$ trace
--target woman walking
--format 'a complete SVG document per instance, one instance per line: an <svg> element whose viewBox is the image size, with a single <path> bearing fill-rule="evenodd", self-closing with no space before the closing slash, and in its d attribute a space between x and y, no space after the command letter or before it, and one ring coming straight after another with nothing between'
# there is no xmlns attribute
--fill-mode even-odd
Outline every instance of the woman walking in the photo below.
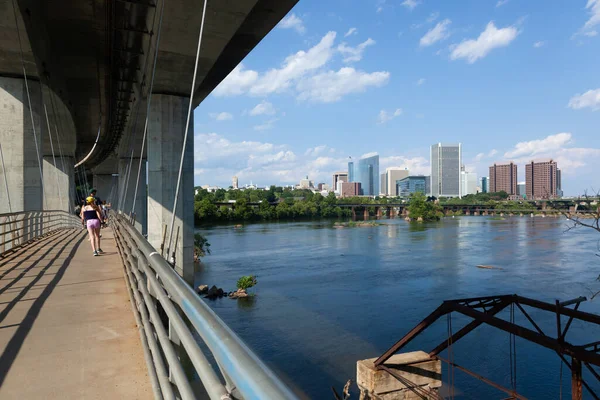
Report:
<svg viewBox="0 0 600 400"><path fill-rule="evenodd" d="M86 225L88 231L93 252L93 256L97 256L104 251L100 247L100 230L102 218L101 212L95 202L95 198L91 196L86 198L86 205L82 209L81 213L82 225Z"/></svg>

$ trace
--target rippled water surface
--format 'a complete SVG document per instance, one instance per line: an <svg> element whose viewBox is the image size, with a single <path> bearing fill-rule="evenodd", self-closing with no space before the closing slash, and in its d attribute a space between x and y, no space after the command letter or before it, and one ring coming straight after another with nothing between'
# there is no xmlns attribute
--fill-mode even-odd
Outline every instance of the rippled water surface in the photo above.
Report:
<svg viewBox="0 0 600 400"><path fill-rule="evenodd" d="M215 284L227 290L234 290L237 278L251 273L258 276L256 296L248 301L221 299L208 302L223 320L269 365L290 384L314 399L332 399L331 385L340 392L346 380L355 377L357 360L379 356L446 299L517 293L545 301L564 300L590 294L588 288L600 290L600 282L594 282L600 271L600 259L595 255L600 234L583 228L565 233L565 220L553 218L508 218L501 220L484 217L461 217L430 224L409 224L401 220L382 220L378 227L334 229L332 221L248 224L243 229L221 226L200 229L211 244L211 252L196 276L196 283ZM455 362L507 386L511 386L508 334L483 325L452 346ZM559 399L560 359L551 351L517 339L517 389L526 396L535 399ZM488 387L459 371L455 371L455 392L458 398L506 398L503 393ZM430 350L448 337L448 320L444 317L408 346L406 350ZM566 340L579 344L600 340L600 328L573 323ZM532 311L532 315L549 334L556 335L556 319L554 314ZM600 297L582 304L582 311L600 313ZM570 397L570 370L562 371L564 398ZM453 332L459 329L469 321L456 315L451 319ZM600 392L600 386L585 372L584 377ZM499 269L488 270L476 268L480 264L493 265ZM527 327L527 321L515 312L516 321ZM444 382L448 381L448 370L443 368ZM498 315L508 320L508 310ZM355 388L353 399L359 396Z"/></svg>

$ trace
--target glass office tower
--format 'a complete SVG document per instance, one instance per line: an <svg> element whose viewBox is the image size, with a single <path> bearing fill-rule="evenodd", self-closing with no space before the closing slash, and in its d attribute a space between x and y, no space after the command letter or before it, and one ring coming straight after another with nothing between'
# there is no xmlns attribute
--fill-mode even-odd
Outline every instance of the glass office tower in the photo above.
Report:
<svg viewBox="0 0 600 400"><path fill-rule="evenodd" d="M348 176L349 182L361 182L361 195L376 196L379 194L379 155L374 155L376 156L367 157L354 161L348 161Z"/></svg>

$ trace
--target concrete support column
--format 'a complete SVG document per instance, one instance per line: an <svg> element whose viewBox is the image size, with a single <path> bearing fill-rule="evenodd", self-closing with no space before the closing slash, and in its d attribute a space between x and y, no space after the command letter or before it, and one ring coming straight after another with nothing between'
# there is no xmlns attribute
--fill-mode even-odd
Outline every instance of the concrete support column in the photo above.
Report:
<svg viewBox="0 0 600 400"><path fill-rule="evenodd" d="M43 156L43 171L45 195L45 208L51 210L58 210L69 211L75 207L75 201L74 164L74 158L66 156L65 157L57 156ZM53 161L56 160L56 168Z"/></svg>
<svg viewBox="0 0 600 400"><path fill-rule="evenodd" d="M140 158L130 158L129 157L119 159L118 172L119 170L118 187L114 192L116 196L113 204L119 201L119 196L123 196L120 206L121 211L129 216L133 209L135 213L135 226L142 234L146 235L148 230L147 219L147 206L148 208L146 177L146 166L147 162L145 159L141 159L142 166L140 172L137 196L135 196L136 182L140 160ZM135 211L133 205L134 196L136 198ZM128 183L127 182L127 172L130 167ZM103 199L99 192L100 199Z"/></svg>
<svg viewBox="0 0 600 400"><path fill-rule="evenodd" d="M171 219L179 170L180 158L183 144L189 99L182 97L167 95L153 95L149 119L148 136L148 237L149 242L159 251L162 240L162 235L165 225L170 229ZM175 251L175 269L188 283L193 284L194 272L193 250L194 240L194 170L193 147L193 117L190 123L190 131L185 150L182 179L175 218L175 225L173 231L173 247L178 229L179 234ZM165 247L168 246L168 239L170 232L167 232Z"/></svg>
<svg viewBox="0 0 600 400"><path fill-rule="evenodd" d="M28 81L37 136L37 145L40 150L40 158L36 150L36 141L34 136L25 83L24 79L0 77L0 142L6 170L2 169L0 164L0 192L3 200L9 195L13 212L37 210L43 210L42 179L40 175L41 151L41 94L39 82ZM0 201L0 214L9 212L8 201ZM5 176L8 182L9 194L5 193Z"/></svg>
<svg viewBox="0 0 600 400"><path fill-rule="evenodd" d="M116 208L116 203L118 200L118 176L113 176L113 174L93 174L93 187L97 190L97 194L100 198L102 200L107 202L107 204L113 204Z"/></svg>

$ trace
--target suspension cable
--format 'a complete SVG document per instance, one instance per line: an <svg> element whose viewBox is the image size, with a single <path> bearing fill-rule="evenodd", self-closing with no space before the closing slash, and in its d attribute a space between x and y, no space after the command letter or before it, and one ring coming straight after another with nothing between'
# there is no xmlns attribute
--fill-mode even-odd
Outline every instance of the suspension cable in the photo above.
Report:
<svg viewBox="0 0 600 400"><path fill-rule="evenodd" d="M53 90L49 90L50 94L50 101L52 109L54 120L55 130L57 138L58 147L60 155L62 167L63 172L68 175L69 184L70 186L70 174L67 170L64 159L65 155L62 150L61 142L61 138L60 132L58 128L58 121L61 120L61 130L65 131L64 130L64 125L62 122L62 118L59 117L58 110L55 102ZM73 192L70 188L68 202L69 200L69 212L74 211L73 201L75 200L72 196ZM75 149L73 147L72 154L72 161L74 165L76 157L75 153ZM73 179L75 179L75 167L73 167ZM46 74L47 81L50 82L49 76ZM76 197L80 196L75 189ZM80 204L82 200L78 199L78 204Z"/></svg>
<svg viewBox="0 0 600 400"><path fill-rule="evenodd" d="M164 10L164 4L166 0L163 0L162 2L157 33L157 37L155 45L155 51L152 72L147 99L146 116L145 120L143 137L140 154L138 168L136 183L134 194L132 209L131 213L135 214L135 209L139 185L139 181L141 173L143 155L146 139L151 105L152 93L159 48Z"/></svg>
<svg viewBox="0 0 600 400"><path fill-rule="evenodd" d="M25 84L32 127L38 162L39 171L41 183L43 203L47 205L47 201L44 188L42 165L40 157L40 152L39 148L37 135L30 94L28 83L27 74L25 66L24 55L22 47L21 38L18 22L15 0L12 0L14 19L15 17L15 24L17 32L20 51L21 61L24 76L24 80ZM40 88L41 91L41 85Z"/></svg>
<svg viewBox="0 0 600 400"><path fill-rule="evenodd" d="M10 196L9 188L7 180L7 172L5 166L2 148L1 142L0 144L0 156L2 167L3 174L4 178L5 187L7 195L8 205L9 209L9 213L12 213L12 207L11 203Z"/></svg>
<svg viewBox="0 0 600 400"><path fill-rule="evenodd" d="M194 65L194 70L192 84L190 94L188 110L183 143L180 159L180 164L177 183L172 212L168 246L168 250L167 255L171 250L171 248L176 214L178 199L180 188L186 147L193 104L195 85L197 74L198 64L201 46L204 26L206 12L207 0L203 0L203 7L201 23L200 27L196 57Z"/></svg>
<svg viewBox="0 0 600 400"><path fill-rule="evenodd" d="M49 121L48 114L45 102L43 102L43 105L47 124L48 130L48 136L49 136L52 155L55 172L57 189L59 197L60 207L62 207L62 196L61 191L58 171L54 150L52 138L50 125ZM43 90L42 92L42 101L43 99Z"/></svg>

